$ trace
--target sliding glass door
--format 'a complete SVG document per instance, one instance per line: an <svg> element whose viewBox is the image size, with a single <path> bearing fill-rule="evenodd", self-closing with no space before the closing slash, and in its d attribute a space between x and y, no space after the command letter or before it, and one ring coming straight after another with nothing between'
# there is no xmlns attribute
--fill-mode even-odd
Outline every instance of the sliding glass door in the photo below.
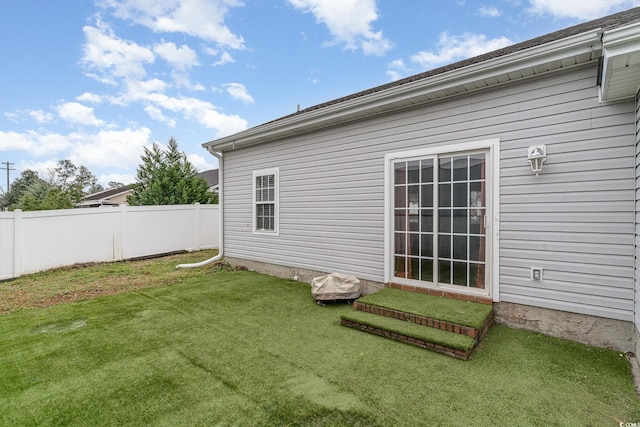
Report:
<svg viewBox="0 0 640 427"><path fill-rule="evenodd" d="M468 288L484 289L487 279L486 235L487 217L487 152L473 152L468 154L438 155L414 159L399 159L393 161L393 245L394 277L408 279L438 286L460 286Z"/></svg>

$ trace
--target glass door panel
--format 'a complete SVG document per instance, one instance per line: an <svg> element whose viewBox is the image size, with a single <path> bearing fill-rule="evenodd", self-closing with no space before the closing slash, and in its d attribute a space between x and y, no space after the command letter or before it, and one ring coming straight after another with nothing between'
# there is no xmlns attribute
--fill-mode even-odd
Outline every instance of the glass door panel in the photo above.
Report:
<svg viewBox="0 0 640 427"><path fill-rule="evenodd" d="M434 226L434 174L433 159L424 159L411 161L401 161L394 164L394 237L395 277L433 282Z"/></svg>

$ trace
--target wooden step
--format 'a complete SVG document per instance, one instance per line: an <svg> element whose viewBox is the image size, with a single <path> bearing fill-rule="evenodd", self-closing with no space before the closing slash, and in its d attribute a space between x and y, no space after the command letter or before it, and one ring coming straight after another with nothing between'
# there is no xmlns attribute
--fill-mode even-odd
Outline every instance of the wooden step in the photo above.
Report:
<svg viewBox="0 0 640 427"><path fill-rule="evenodd" d="M446 298L392 288L385 288L375 293L364 296L355 301L353 305L354 309L351 313L341 316L341 325L353 328L445 354L461 359L467 360L475 348L493 323L493 306L464 300Z"/></svg>
<svg viewBox="0 0 640 427"><path fill-rule="evenodd" d="M445 354L463 360L467 360L475 347L476 342L474 338L468 336L430 327L423 326L415 323L355 310L350 313L341 316L341 325L346 326L408 344Z"/></svg>
<svg viewBox="0 0 640 427"><path fill-rule="evenodd" d="M477 344L486 333L493 322L493 308L489 305L445 298L416 293L390 288L385 288L375 293L360 298L354 302L354 308L360 311L391 318L445 331L468 336L474 339Z"/></svg>

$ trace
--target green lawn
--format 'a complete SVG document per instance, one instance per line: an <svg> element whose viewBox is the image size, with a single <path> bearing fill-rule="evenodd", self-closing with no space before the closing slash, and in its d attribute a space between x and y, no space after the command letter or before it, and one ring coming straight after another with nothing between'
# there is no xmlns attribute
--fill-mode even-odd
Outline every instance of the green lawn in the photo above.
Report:
<svg viewBox="0 0 640 427"><path fill-rule="evenodd" d="M620 422L640 422L640 406L624 354L500 326L494 326L469 361L462 361L339 326L340 315L352 309L346 304L319 306L312 299L308 285L243 271L218 271L211 267L175 273L166 260L159 260L144 273L155 286L47 308L20 309L0 315L0 425L134 425L218 425L259 426L302 425L373 426L618 426ZM68 270L43 274L49 281L70 280ZM98 266L81 269L83 280L96 268L105 283L110 279ZM164 274L172 278L169 284L154 283L154 276ZM24 282L4 282L1 288L24 286ZM137 263L124 263L135 275ZM35 288L40 276L29 277Z"/></svg>

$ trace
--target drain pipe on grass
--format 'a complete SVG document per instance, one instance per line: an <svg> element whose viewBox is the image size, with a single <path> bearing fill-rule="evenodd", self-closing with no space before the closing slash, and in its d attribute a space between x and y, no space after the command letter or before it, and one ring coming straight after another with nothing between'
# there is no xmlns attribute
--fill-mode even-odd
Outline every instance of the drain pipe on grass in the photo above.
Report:
<svg viewBox="0 0 640 427"><path fill-rule="evenodd" d="M219 166L218 171L218 177L219 181L218 194L219 216L219 247L218 254L215 256L206 260L196 263L176 265L176 268L197 268L205 266L223 258L224 253L223 248L224 236L223 232L224 228L223 190L223 154L212 151L209 147L208 151L218 159Z"/></svg>

